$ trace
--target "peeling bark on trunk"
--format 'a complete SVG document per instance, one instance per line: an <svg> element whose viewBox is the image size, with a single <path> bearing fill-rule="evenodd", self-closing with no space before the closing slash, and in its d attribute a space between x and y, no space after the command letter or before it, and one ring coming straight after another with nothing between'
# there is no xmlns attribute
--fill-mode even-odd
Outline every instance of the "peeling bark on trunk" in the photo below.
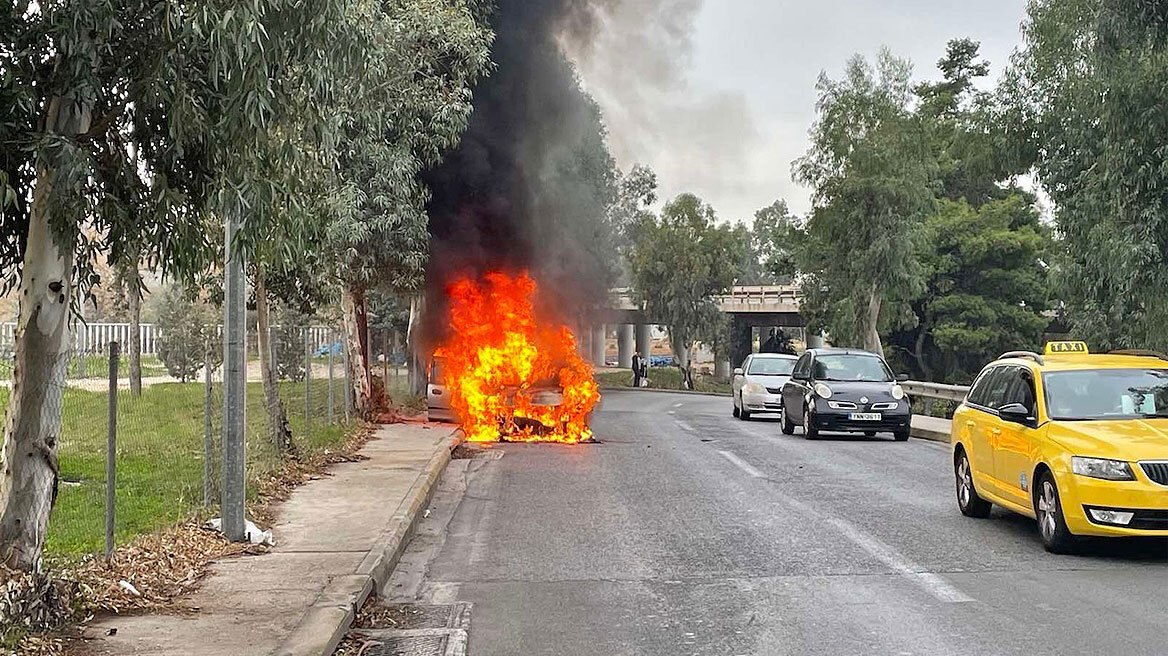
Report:
<svg viewBox="0 0 1168 656"><path fill-rule="evenodd" d="M420 296L411 297L409 324L407 331L407 370L410 390L412 394L419 396L426 394L427 379L428 375L427 369L429 353L424 353L423 337L421 328L425 302L424 297Z"/></svg>
<svg viewBox="0 0 1168 656"><path fill-rule="evenodd" d="M270 316L264 275L261 268L256 274L255 293L257 324L257 337L261 366L261 373L270 438L280 454L291 455L294 450L290 428L285 407L278 395L276 376L271 356L272 350Z"/></svg>
<svg viewBox="0 0 1168 656"><path fill-rule="evenodd" d="M53 169L38 168L18 297L20 304L13 378L4 431L2 466L0 477L0 564L30 572L38 566L45 541L50 513L56 499L58 480L58 449L64 381L69 345L68 310L72 293L73 243L58 244L50 226L51 197L56 173ZM72 136L89 130L91 105L73 98L52 98L45 117L46 132Z"/></svg>
<svg viewBox="0 0 1168 656"><path fill-rule="evenodd" d="M368 342L367 308L364 290L356 286L349 286L342 292L342 306L344 321L346 350L353 390L354 409L359 416L368 418L372 415L373 403L370 374L366 349Z"/></svg>
<svg viewBox="0 0 1168 656"><path fill-rule="evenodd" d="M674 335L671 331L671 345L678 363L679 368L682 375L683 387L688 390L694 390L695 388L692 373L689 348L685 343L683 336L679 335Z"/></svg>
<svg viewBox="0 0 1168 656"><path fill-rule="evenodd" d="M130 317L129 336L124 348L128 356L129 366L129 381L131 393L134 398L140 398L142 389L140 323L141 289L141 278L136 256L129 268L125 279L128 290L128 302Z"/></svg>
<svg viewBox="0 0 1168 656"><path fill-rule="evenodd" d="M865 337L865 341L864 348L874 353L883 355L883 349L881 339L878 330L878 321L882 303L882 299L874 287L869 293L864 331Z"/></svg>

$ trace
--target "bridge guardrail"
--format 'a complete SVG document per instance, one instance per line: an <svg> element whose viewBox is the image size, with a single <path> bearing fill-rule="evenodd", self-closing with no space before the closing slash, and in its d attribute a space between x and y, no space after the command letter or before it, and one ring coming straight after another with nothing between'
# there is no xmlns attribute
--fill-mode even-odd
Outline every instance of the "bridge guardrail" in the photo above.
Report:
<svg viewBox="0 0 1168 656"><path fill-rule="evenodd" d="M962 402L966 397L970 388L966 386L916 381L901 382L901 387L911 396L917 396L927 399L936 399Z"/></svg>

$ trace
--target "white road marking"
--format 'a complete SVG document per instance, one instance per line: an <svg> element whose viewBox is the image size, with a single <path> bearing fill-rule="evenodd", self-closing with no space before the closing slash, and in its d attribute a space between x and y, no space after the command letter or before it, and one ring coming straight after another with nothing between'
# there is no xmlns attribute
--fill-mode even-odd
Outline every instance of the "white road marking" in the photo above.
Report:
<svg viewBox="0 0 1168 656"><path fill-rule="evenodd" d="M975 600L966 595L940 576L928 571L890 545L867 533L849 522L787 495L776 489L774 493L780 498L783 504L789 506L810 517L816 518L832 526L869 555L927 592L942 602L951 603L971 602ZM722 456L749 475L756 478L766 478L762 472L729 451L718 451Z"/></svg>
<svg viewBox="0 0 1168 656"><path fill-rule="evenodd" d="M949 603L970 602L974 600L954 587L939 575L927 571L891 546L868 534L843 519L833 517L825 520L836 528L850 540L870 555L901 575L912 581L941 601Z"/></svg>
<svg viewBox="0 0 1168 656"><path fill-rule="evenodd" d="M749 475L756 478L765 478L765 475L760 471L734 454L728 451L718 451L722 456Z"/></svg>
<svg viewBox="0 0 1168 656"><path fill-rule="evenodd" d="M685 404L681 403L677 403L672 406L672 407L677 408L681 407Z"/></svg>
<svg viewBox="0 0 1168 656"><path fill-rule="evenodd" d="M695 431L694 427L689 424L689 423L685 421L680 419L675 419L676 423L683 429L690 432L694 432Z"/></svg>

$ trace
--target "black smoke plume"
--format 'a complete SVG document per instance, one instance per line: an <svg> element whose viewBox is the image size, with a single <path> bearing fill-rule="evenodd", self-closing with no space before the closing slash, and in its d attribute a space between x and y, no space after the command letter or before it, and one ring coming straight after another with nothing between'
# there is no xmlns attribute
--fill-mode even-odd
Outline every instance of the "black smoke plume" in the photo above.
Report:
<svg viewBox="0 0 1168 656"><path fill-rule="evenodd" d="M571 322L605 298L616 264L605 212L614 192L615 166L609 153L598 106L582 89L574 69L559 45L562 38L581 39L593 28L591 3L580 0L499 0L491 21L497 36L491 54L496 67L474 90L474 112L459 147L426 177L433 194L430 204L431 257L427 273L427 311L425 333L431 340L441 339L446 325L445 289L454 279L496 271L529 271L541 288L541 309L560 321Z"/></svg>

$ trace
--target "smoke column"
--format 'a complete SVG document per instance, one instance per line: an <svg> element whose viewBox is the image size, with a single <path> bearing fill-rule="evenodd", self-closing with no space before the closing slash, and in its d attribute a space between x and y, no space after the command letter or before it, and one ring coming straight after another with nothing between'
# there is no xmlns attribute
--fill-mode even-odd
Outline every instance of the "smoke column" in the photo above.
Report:
<svg viewBox="0 0 1168 656"><path fill-rule="evenodd" d="M454 279L497 270L507 272L530 271L541 288L542 311L551 311L554 319L570 323L581 308L605 299L614 257L605 224L605 209L613 193L616 171L606 144L598 107L581 89L573 67L563 53L559 39L564 35L577 40L591 28L593 7L582 0L500 0L491 22L497 36L491 53L496 68L474 91L474 112L459 147L426 177L433 194L429 206L431 241L425 334L439 340L445 328L445 288Z"/></svg>

